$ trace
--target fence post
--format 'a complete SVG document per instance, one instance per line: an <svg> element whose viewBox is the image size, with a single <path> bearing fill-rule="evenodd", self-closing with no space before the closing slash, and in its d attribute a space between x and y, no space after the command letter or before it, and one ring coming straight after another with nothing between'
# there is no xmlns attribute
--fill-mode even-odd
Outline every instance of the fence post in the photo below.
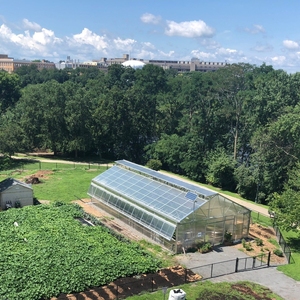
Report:
<svg viewBox="0 0 300 300"><path fill-rule="evenodd" d="M213 276L213 264L211 264L211 279Z"/></svg>
<svg viewBox="0 0 300 300"><path fill-rule="evenodd" d="M235 272L238 272L238 270L239 258L236 258Z"/></svg>
<svg viewBox="0 0 300 300"><path fill-rule="evenodd" d="M269 250L268 257L267 265L269 268L270 264L271 253Z"/></svg>
<svg viewBox="0 0 300 300"><path fill-rule="evenodd" d="M153 284L154 286L153 280L153 276L151 279L151 290L153 293Z"/></svg>
<svg viewBox="0 0 300 300"><path fill-rule="evenodd" d="M255 267L256 257L254 255L252 265L252 269L256 268Z"/></svg>
<svg viewBox="0 0 300 300"><path fill-rule="evenodd" d="M185 267L185 272L184 283L186 283L187 279L187 269Z"/></svg>

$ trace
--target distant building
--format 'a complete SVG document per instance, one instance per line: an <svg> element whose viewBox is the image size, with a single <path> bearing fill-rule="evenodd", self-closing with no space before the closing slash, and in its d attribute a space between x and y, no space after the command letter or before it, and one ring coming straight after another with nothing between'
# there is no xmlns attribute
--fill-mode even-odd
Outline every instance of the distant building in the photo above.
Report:
<svg viewBox="0 0 300 300"><path fill-rule="evenodd" d="M49 62L44 60L38 61L33 61L22 59L24 60L20 60L9 57L5 54L0 54L0 70L4 70L10 73L14 72L14 71L23 66L36 65L38 70L47 69L55 69L55 65L53 62Z"/></svg>
<svg viewBox="0 0 300 300"><path fill-rule="evenodd" d="M57 63L49 62L42 60L41 61L19 60L9 57L5 54L0 54L0 69L4 70L10 73L14 72L17 69L25 65L27 66L35 64L39 70L46 69L63 69L67 68L71 69L82 68L90 68L95 67L107 73L109 66L116 64L133 67L134 68L142 68L144 65L149 64L155 65L161 67L165 70L172 69L180 73L197 71L204 72L215 71L227 65L227 62L208 62L202 61L197 58L192 58L191 61L163 60L147 60L135 58L129 58L129 54L123 54L123 57L119 58L106 58L104 57L99 60L95 60L83 62L79 62L79 60L72 60L69 55L65 61L61 61Z"/></svg>
<svg viewBox="0 0 300 300"><path fill-rule="evenodd" d="M109 66L116 64L133 67L134 68L141 68L147 64L152 64L161 67L166 70L171 69L175 70L180 73L190 72L197 71L204 72L215 71L227 65L227 62L205 62L198 59L194 58L190 61L164 60L148 60L133 58L129 59L129 54L125 54L120 58L108 58L110 59L104 57L99 60L95 60L88 62L81 63L71 60L68 55L67 60L56 65L57 69L71 68L75 68L79 67L84 68L96 67L100 69L105 72L107 72Z"/></svg>

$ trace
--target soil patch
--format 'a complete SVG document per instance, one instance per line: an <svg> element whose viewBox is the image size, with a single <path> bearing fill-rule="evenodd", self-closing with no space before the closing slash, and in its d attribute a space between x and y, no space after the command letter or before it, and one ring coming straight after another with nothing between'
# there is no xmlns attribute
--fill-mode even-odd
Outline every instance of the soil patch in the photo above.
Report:
<svg viewBox="0 0 300 300"><path fill-rule="evenodd" d="M158 273L143 274L133 277L121 278L103 287L96 287L80 293L68 294L62 294L57 298L53 298L50 300L75 300L79 299L86 300L104 300L117 299L117 297L124 298L134 295L137 295L146 291L155 291L166 287L171 288L184 283L189 283L201 280L201 276L183 268L180 266L173 266L175 267L161 269Z"/></svg>
<svg viewBox="0 0 300 300"><path fill-rule="evenodd" d="M36 172L36 173L22 179L22 181L27 182L25 183L37 184L42 182L42 180L47 180L52 173L53 175L53 171L45 170L40 170Z"/></svg>
<svg viewBox="0 0 300 300"><path fill-rule="evenodd" d="M274 229L270 227L264 227L258 224L251 224L249 232L250 237L247 241L253 250L248 251L244 248L242 243L232 246L244 252L250 256L258 256L265 253L267 257L269 250L271 253L271 263L278 265L282 264L286 264L286 258L277 256L273 253L275 249L279 248L270 241L277 241L276 235ZM261 239L262 245L257 245L257 239Z"/></svg>

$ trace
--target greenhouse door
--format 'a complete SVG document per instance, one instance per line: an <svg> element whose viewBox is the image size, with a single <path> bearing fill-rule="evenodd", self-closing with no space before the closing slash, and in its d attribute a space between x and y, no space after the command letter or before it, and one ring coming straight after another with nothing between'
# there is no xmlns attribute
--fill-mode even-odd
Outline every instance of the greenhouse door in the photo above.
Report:
<svg viewBox="0 0 300 300"><path fill-rule="evenodd" d="M209 242L212 244L218 244L222 243L224 234L224 220L216 222L215 223L207 224L206 228L206 232L207 242Z"/></svg>

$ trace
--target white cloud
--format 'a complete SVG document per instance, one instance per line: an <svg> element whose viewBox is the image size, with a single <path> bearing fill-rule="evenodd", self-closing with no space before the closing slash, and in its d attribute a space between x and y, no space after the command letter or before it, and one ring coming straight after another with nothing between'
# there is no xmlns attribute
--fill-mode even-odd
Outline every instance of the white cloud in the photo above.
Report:
<svg viewBox="0 0 300 300"><path fill-rule="evenodd" d="M159 52L158 50L159 54L165 57L169 58L173 57L173 56L175 52L175 51L172 50L167 53L159 50Z"/></svg>
<svg viewBox="0 0 300 300"><path fill-rule="evenodd" d="M273 50L273 46L269 44L265 44L257 43L257 45L251 49L258 52L269 52Z"/></svg>
<svg viewBox="0 0 300 300"><path fill-rule="evenodd" d="M144 49L135 49L134 53L135 54L131 55L137 58L148 59L152 59L157 58L157 54L156 52L148 51Z"/></svg>
<svg viewBox="0 0 300 300"><path fill-rule="evenodd" d="M167 28L165 29L165 33L170 36L179 36L191 38L196 37L209 37L213 35L214 33L214 29L208 26L204 21L200 20L196 21L192 21L182 22L178 23L173 21L167 21Z"/></svg>
<svg viewBox="0 0 300 300"><path fill-rule="evenodd" d="M28 30L39 31L43 28L40 25L34 22L31 22L27 19L23 19L23 26L25 30Z"/></svg>
<svg viewBox="0 0 300 300"><path fill-rule="evenodd" d="M204 38L206 39L202 39L201 41L201 45L205 47L207 49L217 49L221 47L219 43L218 44L215 40Z"/></svg>
<svg viewBox="0 0 300 300"><path fill-rule="evenodd" d="M265 31L264 27L261 25L255 24L257 25L253 25L253 27L249 28L245 28L245 31L250 33L253 34L264 33Z"/></svg>
<svg viewBox="0 0 300 300"><path fill-rule="evenodd" d="M284 47L288 49L289 50L295 50L299 49L299 43L296 42L291 40L284 40L283 43Z"/></svg>
<svg viewBox="0 0 300 300"><path fill-rule="evenodd" d="M271 57L271 61L276 65L281 65L285 63L286 61L286 57L284 56L274 56L276 57Z"/></svg>
<svg viewBox="0 0 300 300"><path fill-rule="evenodd" d="M121 49L127 51L131 51L133 47L136 42L135 40L131 39L123 39L122 41L122 39L118 37L118 38L113 40L114 44L116 48L117 49Z"/></svg>
<svg viewBox="0 0 300 300"><path fill-rule="evenodd" d="M146 48L150 49L155 50L155 46L151 43L149 42L143 42L142 45Z"/></svg>
<svg viewBox="0 0 300 300"><path fill-rule="evenodd" d="M88 29L84 28L81 33L73 35L73 37L68 41L73 45L77 44L77 46L86 45L92 46L93 47L98 50L105 50L108 46L107 39L105 35L104 36L100 36L94 33Z"/></svg>
<svg viewBox="0 0 300 300"><path fill-rule="evenodd" d="M155 24L159 24L160 20L161 22L161 18L160 16L156 16L152 14L148 13L146 13L142 15L140 19L141 19L142 22L147 23Z"/></svg>
<svg viewBox="0 0 300 300"><path fill-rule="evenodd" d="M57 44L63 41L55 36L53 31L45 29L39 32L35 32L31 37L29 31L25 31L24 34L16 34L12 32L10 28L3 24L0 28L0 40L9 45L14 45L17 47L32 51L30 53L34 55L51 55L51 47L56 44Z"/></svg>
<svg viewBox="0 0 300 300"><path fill-rule="evenodd" d="M40 32L35 32L32 37L32 39L38 43L43 44L41 45L56 44L61 42L63 41L59 38L57 38L52 30L48 30L43 28Z"/></svg>
<svg viewBox="0 0 300 300"><path fill-rule="evenodd" d="M198 50L192 50L191 53L192 57L196 57L200 60L212 60L216 58L215 54L213 53L205 52Z"/></svg>
<svg viewBox="0 0 300 300"><path fill-rule="evenodd" d="M238 51L235 49L224 48L220 48L219 50L218 48L218 53L224 55L234 55L238 54Z"/></svg>

